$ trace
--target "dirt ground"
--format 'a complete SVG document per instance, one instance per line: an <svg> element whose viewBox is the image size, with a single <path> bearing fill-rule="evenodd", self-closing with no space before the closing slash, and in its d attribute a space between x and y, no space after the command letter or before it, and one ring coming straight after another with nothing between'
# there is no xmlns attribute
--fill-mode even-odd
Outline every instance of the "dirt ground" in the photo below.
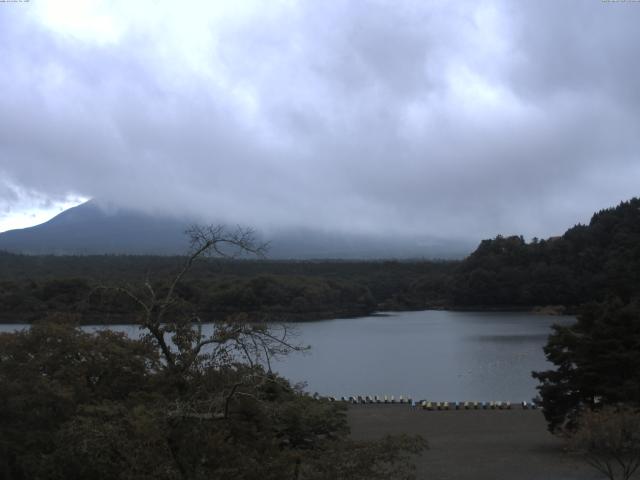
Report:
<svg viewBox="0 0 640 480"><path fill-rule="evenodd" d="M374 439L389 434L420 434L428 441L430 448L421 457L416 458L417 478L435 480L453 479L462 480L492 480L511 479L534 480L593 480L605 478L589 466L580 457L563 452L563 442L548 433L542 413L538 410L474 410L430 411L416 409L403 405L350 405L348 416L353 439Z"/></svg>

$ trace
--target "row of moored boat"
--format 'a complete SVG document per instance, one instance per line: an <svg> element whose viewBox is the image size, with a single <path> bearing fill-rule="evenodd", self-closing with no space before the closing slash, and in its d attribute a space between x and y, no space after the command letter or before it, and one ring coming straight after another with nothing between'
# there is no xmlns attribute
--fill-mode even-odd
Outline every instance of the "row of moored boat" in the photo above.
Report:
<svg viewBox="0 0 640 480"><path fill-rule="evenodd" d="M337 401L346 402L354 404L404 404L419 408L426 410L476 410L485 409L498 410L511 409L514 405L508 401L499 401L479 402L475 401L453 402L444 401L440 402L424 400L414 401L409 397L399 396L397 399L393 396L363 396L359 396L339 397L329 397L329 401ZM537 408L536 404L532 402L523 401L516 404L523 409L533 409Z"/></svg>

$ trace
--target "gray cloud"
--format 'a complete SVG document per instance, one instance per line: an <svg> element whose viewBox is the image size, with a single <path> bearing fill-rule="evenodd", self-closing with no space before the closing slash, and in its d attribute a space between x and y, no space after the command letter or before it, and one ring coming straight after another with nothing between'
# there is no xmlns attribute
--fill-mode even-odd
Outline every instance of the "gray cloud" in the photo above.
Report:
<svg viewBox="0 0 640 480"><path fill-rule="evenodd" d="M577 221L587 221L593 211L638 194L640 159L640 66L638 58L640 3L552 2L311 2L257 3L244 11L213 12L203 3L197 12L179 11L177 5L149 3L146 14L128 10L127 3L111 3L106 13L120 28L114 38L105 39L72 26L65 30L39 17L36 4L0 5L0 122L0 174L6 181L55 201L71 194L100 198L106 202L151 211L246 223L260 227L298 225L334 229L477 238L503 233L545 236L559 233ZM7 205L17 200L0 185L0 197Z"/></svg>

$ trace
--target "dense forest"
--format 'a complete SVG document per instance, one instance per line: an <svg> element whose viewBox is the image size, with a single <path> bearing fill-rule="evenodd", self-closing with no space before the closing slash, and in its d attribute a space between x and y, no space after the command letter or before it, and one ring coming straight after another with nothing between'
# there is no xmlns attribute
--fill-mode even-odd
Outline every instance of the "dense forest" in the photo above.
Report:
<svg viewBox="0 0 640 480"><path fill-rule="evenodd" d="M600 301L612 296L627 302L640 291L640 199L634 199L596 213L588 225L576 225L561 236L527 242L522 236L502 237L483 241L469 257L461 261L294 261L204 259L196 264L177 294L205 321L243 312L253 320L304 320L369 314L377 310L436 308L464 309L471 308L528 309L538 306L556 305L570 313L587 301ZM141 256L29 256L0 253L0 321L32 321L46 313L59 312L79 314L88 322L107 323L131 320L131 299L102 288L117 285L141 285L147 280L158 289L167 288L164 283L181 265L183 257Z"/></svg>
<svg viewBox="0 0 640 480"><path fill-rule="evenodd" d="M453 262L404 262L394 261L360 262L325 261L319 262L252 260L225 260L204 258L195 265L178 293L204 320L241 312L250 315L253 320L298 320L365 315L380 309L419 308L445 305L445 288ZM135 285L148 280L158 288L179 269L184 259L180 257L140 256L27 256L2 253L0 257L0 321L30 321L49 311L82 314L86 321L101 322L125 321L132 310L129 298L121 295L107 294L101 287L126 284Z"/></svg>

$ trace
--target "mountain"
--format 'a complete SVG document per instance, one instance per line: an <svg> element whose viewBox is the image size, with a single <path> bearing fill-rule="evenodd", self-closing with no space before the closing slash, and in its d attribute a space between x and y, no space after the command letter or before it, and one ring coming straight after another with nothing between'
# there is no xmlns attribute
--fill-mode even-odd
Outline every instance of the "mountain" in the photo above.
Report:
<svg viewBox="0 0 640 480"><path fill-rule="evenodd" d="M64 211L47 222L33 227L0 233L0 250L16 253L65 255L70 254L151 254L168 255L185 253L188 245L184 231L193 222L167 217L155 216L128 209L104 210L93 200ZM446 240L434 238L397 237L388 235L343 234L305 228L287 228L267 236L258 233L259 239L270 242L268 257L276 259L314 259L439 258L448 259L461 258L469 253L475 245L471 242Z"/></svg>
<svg viewBox="0 0 640 480"><path fill-rule="evenodd" d="M186 238L182 233L185 228L183 223L173 219L159 218L129 210L105 211L94 202L90 201L64 211L49 221L33 227L8 231L0 234L0 249L10 252L32 254L86 254L117 253L140 254L150 253L157 254L170 254L186 250Z"/></svg>

